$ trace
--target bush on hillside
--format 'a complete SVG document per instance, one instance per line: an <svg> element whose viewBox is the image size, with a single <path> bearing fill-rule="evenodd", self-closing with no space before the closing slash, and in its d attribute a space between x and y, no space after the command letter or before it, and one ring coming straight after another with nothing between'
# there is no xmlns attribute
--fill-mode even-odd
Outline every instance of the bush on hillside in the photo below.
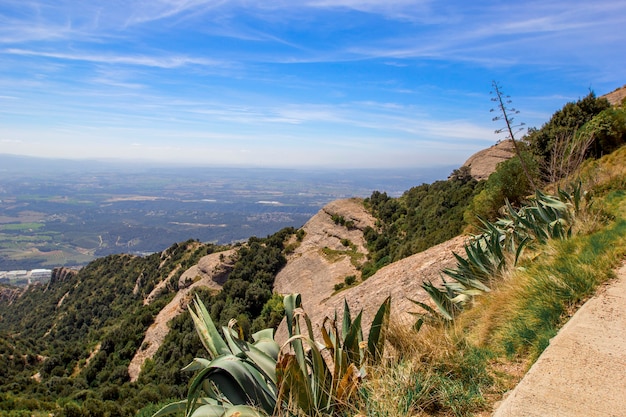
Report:
<svg viewBox="0 0 626 417"><path fill-rule="evenodd" d="M455 170L449 179L411 188L399 198L391 198L387 194L376 191L364 202L377 220L377 228L365 228L364 233L371 259L363 266L361 271L363 280L370 276L383 266L424 250L458 235L464 228L463 214L472 198L482 189L481 185L463 170Z"/></svg>
<svg viewBox="0 0 626 417"><path fill-rule="evenodd" d="M524 139L530 146L531 151L537 156L542 163L542 176L544 180L554 180L554 176L550 169L551 163L556 158L561 157L560 152L564 147L561 143L576 140L576 134L580 128L590 121L597 115L610 108L609 102L603 98L596 98L595 94L591 92L585 97L575 102L568 103L560 110L554 113L549 121L539 129L531 128ZM596 149L595 153L602 152L599 144L593 143L590 149Z"/></svg>
<svg viewBox="0 0 626 417"><path fill-rule="evenodd" d="M496 171L486 180L484 187L472 200L465 211L464 218L466 224L476 226L480 226L476 216L489 220L494 220L498 217L500 209L504 207L506 200L516 208L527 199L534 191L524 172L518 157L517 156L499 164ZM538 183L539 180L539 165L535 158L528 152L524 152L522 155L531 174Z"/></svg>

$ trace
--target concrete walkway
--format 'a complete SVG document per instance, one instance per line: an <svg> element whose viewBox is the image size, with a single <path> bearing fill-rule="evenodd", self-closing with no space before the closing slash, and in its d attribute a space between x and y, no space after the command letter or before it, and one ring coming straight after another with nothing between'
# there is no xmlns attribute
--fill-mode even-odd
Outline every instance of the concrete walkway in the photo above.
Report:
<svg viewBox="0 0 626 417"><path fill-rule="evenodd" d="M626 417L626 264L619 269L617 281L612 283L583 305L551 341L549 345L519 384L506 398L494 413L493 417Z"/></svg>

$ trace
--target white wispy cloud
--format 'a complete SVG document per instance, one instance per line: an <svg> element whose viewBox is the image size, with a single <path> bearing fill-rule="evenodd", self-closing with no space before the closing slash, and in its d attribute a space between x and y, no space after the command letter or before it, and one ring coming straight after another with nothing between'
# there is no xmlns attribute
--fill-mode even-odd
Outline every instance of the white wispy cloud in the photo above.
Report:
<svg viewBox="0 0 626 417"><path fill-rule="evenodd" d="M133 65L164 68L176 68L189 65L214 66L225 66L226 62L203 58L180 55L158 56L125 55L113 54L102 54L51 52L38 51L32 50L13 48L2 50L4 54L52 58L56 59L78 61L86 61L96 63Z"/></svg>

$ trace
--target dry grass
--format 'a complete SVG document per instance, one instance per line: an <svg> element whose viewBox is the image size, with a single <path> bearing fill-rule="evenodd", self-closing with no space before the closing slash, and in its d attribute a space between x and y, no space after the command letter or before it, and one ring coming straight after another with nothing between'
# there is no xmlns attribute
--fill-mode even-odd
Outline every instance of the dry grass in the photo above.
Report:
<svg viewBox="0 0 626 417"><path fill-rule="evenodd" d="M588 160L582 167L578 176L583 182L585 189L591 189L601 193L611 189L626 189L626 145L622 147L610 154L598 160Z"/></svg>

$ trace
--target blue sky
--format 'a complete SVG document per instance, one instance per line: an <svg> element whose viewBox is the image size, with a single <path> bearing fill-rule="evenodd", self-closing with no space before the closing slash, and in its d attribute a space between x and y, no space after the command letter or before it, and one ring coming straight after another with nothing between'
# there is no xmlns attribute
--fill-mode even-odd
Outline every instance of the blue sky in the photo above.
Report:
<svg viewBox="0 0 626 417"><path fill-rule="evenodd" d="M626 0L513 1L343 0L110 0L106 1L0 0L0 153L72 158L117 158L216 166L317 167L408 167L459 164L476 151L494 144L500 137L493 132L501 126L492 121L490 93L492 80L497 80L519 110L518 121L538 127L567 102L585 96L591 89L601 96L626 83Z"/></svg>

